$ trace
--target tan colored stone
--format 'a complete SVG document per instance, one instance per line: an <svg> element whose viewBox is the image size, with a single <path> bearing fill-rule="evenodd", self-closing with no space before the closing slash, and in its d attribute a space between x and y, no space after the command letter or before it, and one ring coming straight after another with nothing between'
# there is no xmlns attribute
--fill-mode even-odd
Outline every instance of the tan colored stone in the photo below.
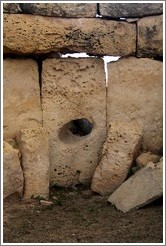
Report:
<svg viewBox="0 0 166 246"><path fill-rule="evenodd" d="M163 12L163 4L161 3L149 3L151 2L145 3L131 3L133 2L127 3L102 3L102 1L99 5L100 14L103 16L111 17L111 18L138 17L142 17L152 15L162 14Z"/></svg>
<svg viewBox="0 0 166 246"><path fill-rule="evenodd" d="M122 120L128 122L133 120L143 127L144 133L142 147L145 151L150 151L153 153L162 153L163 139L162 129L163 129L162 119L163 113L163 101L162 97L163 93L163 85L162 87L163 79L163 63L158 61L153 60L146 58L137 58L131 57L118 60L117 62L113 62L108 65L108 105L107 110L108 118L108 122L113 120Z"/></svg>
<svg viewBox="0 0 166 246"><path fill-rule="evenodd" d="M20 163L19 156L19 151L18 149L14 149L10 144L4 141L3 144L3 198L5 198L10 195L14 193L18 193L19 196L22 196L23 190L23 182L24 182L23 178L23 174Z"/></svg>
<svg viewBox="0 0 166 246"><path fill-rule="evenodd" d="M129 212L130 210L135 209L142 207L158 198L162 196L163 192L163 163L162 161L156 164L155 164L151 162L145 167L136 172L135 175L132 176L126 181L109 197L108 201L115 205L117 209L125 213L125 212Z"/></svg>
<svg viewBox="0 0 166 246"><path fill-rule="evenodd" d="M95 3L21 3L19 4L23 12L23 13L32 14L42 15L47 16L66 17L95 17L97 10L97 4Z"/></svg>
<svg viewBox="0 0 166 246"><path fill-rule="evenodd" d="M4 115L4 138L14 138L19 130L23 128L35 127L41 125L42 121L42 114L40 100L39 78L38 71L37 63L30 59L5 59L3 66L4 72L3 83Z"/></svg>
<svg viewBox="0 0 166 246"><path fill-rule="evenodd" d="M146 152L148 153L142 153L137 157L136 162L137 166L141 168L144 167L150 162L156 163L160 161L160 157L157 155L152 154L151 152Z"/></svg>
<svg viewBox="0 0 166 246"><path fill-rule="evenodd" d="M48 198L49 196L49 182L50 170L49 161L48 138L48 133L41 127L37 127L39 128L23 129L21 130L17 137L17 139L22 156L22 166L24 174L25 183L24 192L24 198L32 198L39 197Z"/></svg>
<svg viewBox="0 0 166 246"><path fill-rule="evenodd" d="M46 17L34 15L10 14L4 14L4 34L3 43L4 47L15 53L31 54L46 53L53 51L58 52L68 51L69 52L84 52L92 54L107 55L115 55L122 56L136 53L135 52L136 34L136 25L128 23L108 20L102 20L98 18L93 19L91 18L60 18Z"/></svg>
<svg viewBox="0 0 166 246"><path fill-rule="evenodd" d="M140 19L137 23L138 36L137 47L137 56L140 57L152 57L163 56L163 15L158 15L160 16L155 16L147 17Z"/></svg>
<svg viewBox="0 0 166 246"><path fill-rule="evenodd" d="M57 184L65 187L79 183L90 183L95 169L101 157L101 153L102 143L104 142L106 133L106 92L105 81L104 64L102 59L85 59L70 58L66 59L48 59L43 62L42 79L43 86L42 87L43 124L48 130L50 134L49 144L50 142L51 172L51 184ZM89 134L82 136L75 135L69 130L73 127L72 120L80 119L85 117L89 122L93 124L93 129Z"/></svg>
<svg viewBox="0 0 166 246"><path fill-rule="evenodd" d="M142 137L142 132L135 122L115 121L110 123L107 133L107 139L104 145L102 158L100 163L97 167L94 174L91 187L93 191L97 192L102 195L110 194L116 190L123 182L126 178L134 158L137 153L139 149Z"/></svg>

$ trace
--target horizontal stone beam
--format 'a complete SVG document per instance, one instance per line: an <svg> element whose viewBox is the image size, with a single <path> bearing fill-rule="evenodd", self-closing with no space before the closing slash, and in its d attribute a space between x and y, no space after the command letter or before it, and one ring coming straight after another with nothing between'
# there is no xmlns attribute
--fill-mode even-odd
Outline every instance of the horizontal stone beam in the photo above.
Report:
<svg viewBox="0 0 166 246"><path fill-rule="evenodd" d="M10 13L20 13L20 12L28 14L34 14L47 16L66 17L95 17L97 12L97 4L93 3L4 3L3 8L3 12Z"/></svg>
<svg viewBox="0 0 166 246"><path fill-rule="evenodd" d="M52 52L85 52L91 54L104 55L123 56L135 54L136 48L136 28L135 24L128 23L120 21L120 22L115 21L87 18L79 18L75 19L73 18L67 19L39 16L35 15L9 14L4 14L4 48L12 53L29 54L38 54Z"/></svg>
<svg viewBox="0 0 166 246"><path fill-rule="evenodd" d="M141 17L153 15L162 14L163 12L163 4L161 3L100 3L99 6L100 13L103 17L104 16L112 18L122 18L127 17L125 18L137 17Z"/></svg>

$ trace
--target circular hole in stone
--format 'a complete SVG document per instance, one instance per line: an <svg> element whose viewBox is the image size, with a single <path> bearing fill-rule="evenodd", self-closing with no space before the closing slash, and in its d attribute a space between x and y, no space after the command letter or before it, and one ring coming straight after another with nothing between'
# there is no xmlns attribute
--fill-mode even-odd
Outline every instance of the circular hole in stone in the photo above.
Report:
<svg viewBox="0 0 166 246"><path fill-rule="evenodd" d="M83 137L91 133L92 130L94 125L88 119L84 118L79 118L81 119L76 119L72 120L66 124L62 127L59 133L59 137L61 141L68 143L71 143L77 141Z"/></svg>
<svg viewBox="0 0 166 246"><path fill-rule="evenodd" d="M82 136L84 136L90 134L92 130L93 126L94 125L85 118L80 118L82 119L78 119L71 121L71 125L69 129L73 135Z"/></svg>

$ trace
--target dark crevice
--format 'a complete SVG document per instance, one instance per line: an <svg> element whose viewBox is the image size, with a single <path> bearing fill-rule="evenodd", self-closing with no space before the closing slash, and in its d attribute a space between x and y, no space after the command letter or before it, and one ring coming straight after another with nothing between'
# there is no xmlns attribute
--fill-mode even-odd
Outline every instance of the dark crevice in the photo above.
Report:
<svg viewBox="0 0 166 246"><path fill-rule="evenodd" d="M97 3L97 15L100 15L100 5L101 4Z"/></svg>

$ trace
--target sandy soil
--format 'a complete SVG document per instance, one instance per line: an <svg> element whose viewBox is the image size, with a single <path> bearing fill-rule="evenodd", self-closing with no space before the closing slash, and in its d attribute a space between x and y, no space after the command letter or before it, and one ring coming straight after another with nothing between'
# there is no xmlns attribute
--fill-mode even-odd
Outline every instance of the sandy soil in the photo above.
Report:
<svg viewBox="0 0 166 246"><path fill-rule="evenodd" d="M53 200L53 195L58 198L53 207L48 209L42 207L38 199L34 200L22 200L12 196L4 201L4 242L7 243L163 243L163 211L162 198L141 209L124 214L108 203L106 197L102 197L94 193L89 188L80 187L76 189L65 189L54 187L51 191L50 200Z"/></svg>

